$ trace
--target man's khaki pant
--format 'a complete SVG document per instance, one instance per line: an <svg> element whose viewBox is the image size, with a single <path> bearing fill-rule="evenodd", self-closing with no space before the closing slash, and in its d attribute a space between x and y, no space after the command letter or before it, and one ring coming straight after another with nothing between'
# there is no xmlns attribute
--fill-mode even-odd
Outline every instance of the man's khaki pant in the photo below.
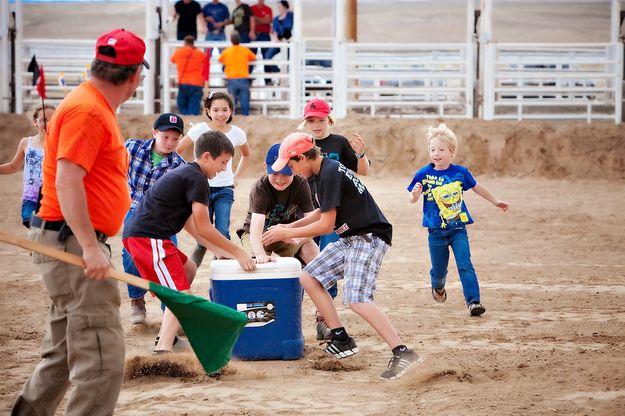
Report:
<svg viewBox="0 0 625 416"><path fill-rule="evenodd" d="M42 347L42 358L17 398L11 413L13 415L53 415L69 386L73 385L66 411L66 415L112 415L117 401L122 382L125 356L124 336L119 314L120 297L116 281L109 279L96 281L86 278L83 269L34 253L33 259L40 269L43 280L52 302L49 311L49 325ZM58 232L33 228L28 235L30 239L82 257L82 250L74 236L70 236L65 242L57 242ZM110 247L101 243L102 249L110 259Z"/></svg>

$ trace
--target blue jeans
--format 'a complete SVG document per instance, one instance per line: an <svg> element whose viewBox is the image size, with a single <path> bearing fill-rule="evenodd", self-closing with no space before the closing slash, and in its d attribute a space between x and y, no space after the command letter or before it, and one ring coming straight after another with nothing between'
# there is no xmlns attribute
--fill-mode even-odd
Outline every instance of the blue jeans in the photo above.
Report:
<svg viewBox="0 0 625 416"><path fill-rule="evenodd" d="M226 39L225 32L223 31L220 33L214 34L211 32L206 34L205 39L207 41L225 41Z"/></svg>
<svg viewBox="0 0 625 416"><path fill-rule="evenodd" d="M233 97L235 104L235 108L240 105L241 113L242 115L247 116L249 115L250 91L250 80L247 78L238 78L234 79L227 79L227 89L229 94Z"/></svg>
<svg viewBox="0 0 625 416"><path fill-rule="evenodd" d="M177 104L180 114L185 115L200 115L200 104L203 93L202 87L200 86L185 84L179 84L179 89L177 97Z"/></svg>
<svg viewBox="0 0 625 416"><path fill-rule="evenodd" d="M22 202L21 212L22 222L25 227L30 228L30 222L33 212L37 211L38 203L34 201L24 200Z"/></svg>
<svg viewBox="0 0 625 416"><path fill-rule="evenodd" d="M124 272L131 274L138 277L142 277L141 276L135 265L133 260L129 252L122 246L122 254L121 252L123 268ZM130 299L138 299L143 298L147 291L145 289L134 286L127 283L128 295ZM124 224L128 221L132 215L132 211L129 211L124 220ZM170 238L175 245L177 245L177 239L175 235L170 237ZM163 308L163 304L161 307Z"/></svg>
<svg viewBox="0 0 625 416"><path fill-rule="evenodd" d="M263 59L267 60L273 58L277 52L273 53L272 49L277 49L275 48L261 48L261 52L263 57ZM264 69L265 73L274 73L279 72L279 68L275 65L271 65L265 64ZM269 33L257 33L256 41L271 41ZM265 81L266 85L270 85L272 81L270 78L266 78ZM257 52L257 48L250 48L255 55ZM250 73L251 73L253 67L250 67Z"/></svg>
<svg viewBox="0 0 625 416"><path fill-rule="evenodd" d="M319 237L319 247L321 252L326 246L332 243L338 241L340 237L334 232L328 233L330 234L323 235ZM333 300L338 295L338 289L336 284L327 289Z"/></svg>
<svg viewBox="0 0 625 416"><path fill-rule="evenodd" d="M230 240L230 233L229 233L231 209L234 201L234 186L226 186L224 187L210 187L209 210L209 216L210 220L221 234L225 237Z"/></svg>
<svg viewBox="0 0 625 416"><path fill-rule="evenodd" d="M467 305L480 301L480 295L478 279L471 261L470 249L466 227L459 227L448 229L429 229L428 241L432 267L430 271L431 285L433 289L439 289L445 286L448 269L449 255L449 247L451 246L457 266L460 280L463 288L463 292Z"/></svg>

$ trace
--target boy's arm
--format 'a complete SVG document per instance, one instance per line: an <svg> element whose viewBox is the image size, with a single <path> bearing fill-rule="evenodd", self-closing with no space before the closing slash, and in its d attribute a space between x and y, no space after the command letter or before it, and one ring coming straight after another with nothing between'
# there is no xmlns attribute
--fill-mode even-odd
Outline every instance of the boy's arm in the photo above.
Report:
<svg viewBox="0 0 625 416"><path fill-rule="evenodd" d="M193 145L193 142L191 138L187 135L185 135L179 142L177 148L176 147L176 152L180 154L186 150L188 147Z"/></svg>
<svg viewBox="0 0 625 416"><path fill-rule="evenodd" d="M296 228L305 226L317 221L321 218L321 213L320 209L315 209L315 210L304 214L304 218L302 218L289 224L283 224L284 227L289 228Z"/></svg>
<svg viewBox="0 0 625 416"><path fill-rule="evenodd" d="M235 257L243 269L247 271L252 271L256 269L255 262L244 249L222 236L219 232L210 222L208 214L208 207L200 202L192 202L192 218L198 235L204 239L208 244L207 248L211 249L214 248L220 249Z"/></svg>
<svg viewBox="0 0 625 416"><path fill-rule="evenodd" d="M482 197L490 202L497 207L501 209L505 212L509 206L507 202L498 200L487 188L478 183L471 189L476 193Z"/></svg>
<svg viewBox="0 0 625 416"><path fill-rule="evenodd" d="M286 239L293 238L313 237L327 234L333 231L336 218L336 209L334 208L325 212L320 212L320 216L318 220L310 223L308 225L293 227L294 223L290 227L276 226L270 228L263 234L262 241L264 245L267 245L277 241L282 241ZM298 221L298 223L314 216L314 214Z"/></svg>
<svg viewBox="0 0 625 416"><path fill-rule="evenodd" d="M421 195L423 190L421 183L417 183L413 188L410 194L410 195L409 199L411 203L413 203L417 202Z"/></svg>
<svg viewBox="0 0 625 416"><path fill-rule="evenodd" d="M16 172L22 165L24 159L25 151L26 144L28 139L23 137L19 143L16 153L11 161L7 163L0 165L0 174L11 174Z"/></svg>
<svg viewBox="0 0 625 416"><path fill-rule="evenodd" d="M256 258L256 263L266 263L272 261L272 257L268 256L261 241L265 219L264 215L256 213L252 213L250 227L250 242Z"/></svg>

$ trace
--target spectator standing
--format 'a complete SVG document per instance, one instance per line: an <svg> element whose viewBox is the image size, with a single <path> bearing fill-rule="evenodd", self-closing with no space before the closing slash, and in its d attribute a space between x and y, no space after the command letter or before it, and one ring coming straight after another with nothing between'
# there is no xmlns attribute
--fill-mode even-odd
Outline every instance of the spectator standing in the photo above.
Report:
<svg viewBox="0 0 625 416"><path fill-rule="evenodd" d="M256 4L251 6L251 10L256 27L256 41L261 41L268 42L272 40L270 36L273 17L273 13L271 8L265 5L265 0L258 0ZM269 65L265 64L264 67L266 73L272 73L279 72L279 68L274 65ZM264 59L272 59L269 55L271 48L262 48L261 52ZM269 78L265 78L265 85L271 85L273 81ZM252 52L257 53L257 49L251 48Z"/></svg>
<svg viewBox="0 0 625 416"><path fill-rule="evenodd" d="M245 116L249 115L250 90L249 67L249 63L256 60L256 55L248 48L240 45L240 37L238 32L234 31L231 35L232 46L225 49L220 55L219 60L224 66L224 70L227 81L227 88L229 93L233 98L235 102L235 108L240 107L241 114Z"/></svg>
<svg viewBox="0 0 625 416"><path fill-rule="evenodd" d="M232 23L234 27L234 30L238 32L240 37L240 43L247 43L256 40L256 22L253 16L250 6L240 0L235 0L236 7L232 12Z"/></svg>
<svg viewBox="0 0 625 416"><path fill-rule="evenodd" d="M47 329L41 348L42 358L16 399L11 415L53 415L65 394L72 385L65 412L69 415L112 415L116 404L122 383L125 357L124 334L119 314L120 296L116 280L107 279L111 262L111 251L105 240L118 233L131 202L127 184L128 157L116 115L118 108L133 95L142 80L142 66L149 67L144 58L146 48L143 40L131 32L120 29L101 35L96 43L95 58L91 65L91 79L78 87L64 98L51 120L45 143L41 209L31 219L30 239L82 257L85 266L79 267L39 254L33 254L33 260L39 267L50 301Z"/></svg>
<svg viewBox="0 0 625 416"><path fill-rule="evenodd" d="M174 6L174 12L172 18L174 21L178 17L177 28L177 40L184 40L185 36L189 35L193 36L193 39L197 39L197 19L202 13L202 9L199 3L194 0L178 0Z"/></svg>
<svg viewBox="0 0 625 416"><path fill-rule="evenodd" d="M230 14L227 6L222 3L218 0L213 0L204 6L202 10L205 21L207 25L207 32L205 38L206 41L226 41L225 30L225 26L230 23Z"/></svg>
<svg viewBox="0 0 625 416"><path fill-rule="evenodd" d="M177 49L171 57L171 62L177 65L178 79L178 88L177 103L180 114L185 115L200 115L200 105L203 93L202 89L205 81L203 74L204 66L207 60L206 55L194 46L194 39L190 34L184 37L184 46Z"/></svg>

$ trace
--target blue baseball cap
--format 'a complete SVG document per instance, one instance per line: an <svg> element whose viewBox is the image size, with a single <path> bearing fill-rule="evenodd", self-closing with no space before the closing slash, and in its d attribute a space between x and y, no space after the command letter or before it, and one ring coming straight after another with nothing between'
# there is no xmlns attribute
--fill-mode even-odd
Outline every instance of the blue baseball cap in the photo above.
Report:
<svg viewBox="0 0 625 416"><path fill-rule="evenodd" d="M268 151L266 155L267 174L282 174L290 176L294 175L292 171L288 165L284 166L280 171L274 171L272 168L272 164L277 160L279 156L280 144L278 143L271 146Z"/></svg>

